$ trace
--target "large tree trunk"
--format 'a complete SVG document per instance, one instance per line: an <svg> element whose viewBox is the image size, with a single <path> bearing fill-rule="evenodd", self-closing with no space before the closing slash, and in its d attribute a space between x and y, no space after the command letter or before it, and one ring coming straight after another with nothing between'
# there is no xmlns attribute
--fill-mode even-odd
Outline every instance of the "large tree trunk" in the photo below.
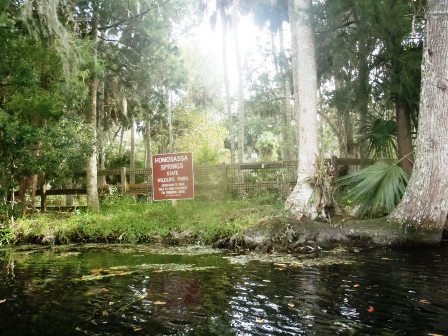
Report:
<svg viewBox="0 0 448 336"><path fill-rule="evenodd" d="M136 138L136 123L133 115L130 119L131 119L131 131L130 152L130 168L135 170L136 166ZM130 174L130 184L135 184L135 174Z"/></svg>
<svg viewBox="0 0 448 336"><path fill-rule="evenodd" d="M398 156L400 160L400 165L403 170L411 176L414 160L411 127L411 112L408 104L404 103L396 103L395 108L396 113L397 129L397 138Z"/></svg>
<svg viewBox="0 0 448 336"><path fill-rule="evenodd" d="M99 160L98 167L99 170L105 170L105 137L104 122L105 114L104 116L105 108L104 110L105 98L105 83L103 79L100 83L99 88L98 125L98 137L97 141L98 149L98 156ZM98 179L99 185L104 186L106 183L106 175L101 175Z"/></svg>
<svg viewBox="0 0 448 336"><path fill-rule="evenodd" d="M222 46L223 68L224 84L225 92L226 114L227 112L229 127L229 138L230 146L231 162L233 165L236 161L235 152L235 136L233 119L231 109L231 104L230 87L228 70L227 55L227 30L228 26L225 20L225 15L221 15L222 29Z"/></svg>
<svg viewBox="0 0 448 336"><path fill-rule="evenodd" d="M238 1L236 1L235 7L235 13L233 13L233 33L235 49L236 59L238 78L238 163L244 163L245 142L245 138L244 134L245 128L245 121L244 98L243 69L240 49L238 31L238 27L239 19L237 11L237 7Z"/></svg>
<svg viewBox="0 0 448 336"><path fill-rule="evenodd" d="M356 17L356 21L358 22L359 37L358 44L359 44L358 51L358 85L356 97L357 101L357 107L359 115L359 127L360 133L362 135L367 124L368 107L370 91L369 80L369 67L368 62L369 50L367 45L369 36L366 28L365 27L365 21L361 11L361 15ZM364 144L360 144L359 151L361 158L366 158L368 155L367 148Z"/></svg>
<svg viewBox="0 0 448 336"><path fill-rule="evenodd" d="M92 131L92 151L87 160L86 171L87 206L90 210L98 211L99 209L98 187L97 178L97 97L99 81L96 74L97 69L93 69L93 73L90 85L90 91L91 103L87 113L87 122L90 126ZM92 26L91 37L93 44L93 62L95 68L97 65L97 61L98 27L97 6L95 3L92 15Z"/></svg>
<svg viewBox="0 0 448 336"><path fill-rule="evenodd" d="M121 159L122 154L123 150L124 130L124 126L121 126L120 129L120 137L119 144L118 157Z"/></svg>
<svg viewBox="0 0 448 336"><path fill-rule="evenodd" d="M97 101L98 79L94 78L91 82L90 87L91 100L91 104L90 108L88 112L88 122L91 127L93 140L92 145L92 151L87 161L86 172L87 205L89 209L97 211L99 210L98 188L97 177L97 147L96 140L97 136L96 127L96 113Z"/></svg>
<svg viewBox="0 0 448 336"><path fill-rule="evenodd" d="M22 216L29 212L34 212L35 208L34 204L34 200L36 192L38 179L37 173L32 175L28 176L22 178L19 185L18 197L18 201L21 205L21 212Z"/></svg>
<svg viewBox="0 0 448 336"><path fill-rule="evenodd" d="M145 123L145 131L146 139L145 137L146 143L146 158L145 167L148 168L152 168L152 152L151 133L151 125L150 116L148 112Z"/></svg>
<svg viewBox="0 0 448 336"><path fill-rule="evenodd" d="M166 89L166 99L167 109L168 119L167 117L168 125L168 131L169 135L168 140L168 150L171 154L174 150L174 145L173 124L173 114L171 104L171 94L169 90L170 89Z"/></svg>
<svg viewBox="0 0 448 336"><path fill-rule="evenodd" d="M295 21L297 18L295 14L295 9L294 0L288 0L288 15L290 24L291 36L292 61L293 85L293 97L294 101L293 110L293 118L296 126L294 134L295 140L295 145L298 146L299 133L298 120L298 105L299 101L298 94L298 75L297 54L298 46L297 35L297 31ZM296 155L294 155L294 159L297 159Z"/></svg>
<svg viewBox="0 0 448 336"><path fill-rule="evenodd" d="M291 94L290 89L290 83L286 65L287 61L284 44L284 40L283 25L281 25L279 32L280 57L282 66L281 68L282 74L282 89L284 96L282 102L282 140L283 144L282 149L282 159L286 161L292 161L295 157L294 153L295 145L294 136L292 133L291 125L292 123L293 114L291 110L290 97Z"/></svg>
<svg viewBox="0 0 448 336"><path fill-rule="evenodd" d="M288 198L286 202L286 207L298 218L306 217L311 218L317 217L317 206L312 202L313 188L309 183L308 179L315 174L315 164L319 151L318 147L317 98L317 77L314 35L311 22L312 18L310 13L312 4L312 0L294 0L294 20L290 23L296 25L297 37L297 45L301 47L295 51L297 54L297 82L299 106L299 122L298 177L297 183L293 191Z"/></svg>
<svg viewBox="0 0 448 336"><path fill-rule="evenodd" d="M428 0L426 31L426 38L422 70L422 82L419 123L416 151L416 159L413 171L408 187L402 200L394 212L389 216L389 220L400 223L409 231L417 231L418 235L413 239L429 242L435 242L440 239L447 218L448 208L448 179L447 175L448 159L448 32L448 1ZM428 232L433 234L427 236Z"/></svg>

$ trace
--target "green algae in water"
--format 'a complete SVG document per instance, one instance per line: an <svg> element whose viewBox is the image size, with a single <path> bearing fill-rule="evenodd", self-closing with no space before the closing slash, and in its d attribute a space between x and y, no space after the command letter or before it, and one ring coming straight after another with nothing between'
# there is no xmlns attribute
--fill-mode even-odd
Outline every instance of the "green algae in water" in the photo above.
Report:
<svg viewBox="0 0 448 336"><path fill-rule="evenodd" d="M341 265L345 265L352 264L354 261L346 257L338 256L310 257L303 257L299 258L294 256L283 254L264 254L250 253L245 255L229 256L223 258L228 259L231 264L241 265L245 265L252 262L269 263L280 266L297 267L318 266Z"/></svg>
<svg viewBox="0 0 448 336"><path fill-rule="evenodd" d="M213 254L217 254L224 253L220 250L216 249L207 246L195 245L166 246L162 245L133 245L125 244L121 245L117 244L87 244L81 247L83 249L95 249L106 250L119 253L126 254L142 254L173 255L181 255L196 256Z"/></svg>
<svg viewBox="0 0 448 336"><path fill-rule="evenodd" d="M154 273L169 272L193 272L205 271L216 268L215 266L197 266L193 264L179 264L171 263L169 264L143 264L132 266L114 266L107 269L92 269L90 274L81 276L81 278L74 279L74 281L95 281L103 279L108 278L119 276L125 276L140 272L141 273L144 271L149 270Z"/></svg>

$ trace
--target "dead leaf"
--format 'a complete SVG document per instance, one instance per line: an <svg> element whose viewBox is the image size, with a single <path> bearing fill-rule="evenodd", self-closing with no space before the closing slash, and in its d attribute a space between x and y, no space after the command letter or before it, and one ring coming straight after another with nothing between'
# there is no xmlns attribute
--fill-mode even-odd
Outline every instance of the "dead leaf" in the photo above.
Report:
<svg viewBox="0 0 448 336"><path fill-rule="evenodd" d="M260 324L265 323L265 320L263 319L256 319L256 321L255 322Z"/></svg>
<svg viewBox="0 0 448 336"><path fill-rule="evenodd" d="M428 336L443 336L445 335L434 333L429 333Z"/></svg>
<svg viewBox="0 0 448 336"><path fill-rule="evenodd" d="M101 288L100 291L101 293L105 293L110 291L106 288Z"/></svg>
<svg viewBox="0 0 448 336"><path fill-rule="evenodd" d="M419 303L424 304L430 304L430 302L429 301L425 299L421 299L420 301L419 299Z"/></svg>
<svg viewBox="0 0 448 336"><path fill-rule="evenodd" d="M292 303L288 303L289 308L290 307L294 307L295 305Z"/></svg>
<svg viewBox="0 0 448 336"><path fill-rule="evenodd" d="M366 310L370 313L371 313L375 312L375 308L371 306Z"/></svg>
<svg viewBox="0 0 448 336"><path fill-rule="evenodd" d="M135 332L139 332L143 330L143 328L142 327L138 327L133 329L134 331Z"/></svg>
<svg viewBox="0 0 448 336"><path fill-rule="evenodd" d="M2 299L4 300L0 300L0 304L1 304L7 301L6 299Z"/></svg>
<svg viewBox="0 0 448 336"><path fill-rule="evenodd" d="M354 284L353 287L356 288L360 287L360 284Z"/></svg>
<svg viewBox="0 0 448 336"><path fill-rule="evenodd" d="M115 303L111 301L107 303L110 305L110 306L114 304Z"/></svg>
<svg viewBox="0 0 448 336"><path fill-rule="evenodd" d="M154 304L157 305L164 305L167 303L163 301L155 301Z"/></svg>

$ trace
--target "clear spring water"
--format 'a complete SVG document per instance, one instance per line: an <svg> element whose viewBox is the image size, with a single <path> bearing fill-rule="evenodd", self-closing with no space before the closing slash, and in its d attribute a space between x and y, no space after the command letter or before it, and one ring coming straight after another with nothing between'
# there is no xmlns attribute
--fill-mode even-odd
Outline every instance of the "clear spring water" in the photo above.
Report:
<svg viewBox="0 0 448 336"><path fill-rule="evenodd" d="M241 257L200 248L168 248L142 246L90 245L82 247L72 246L45 248L0 249L0 335L432 335L448 335L448 246L431 249L380 249L356 252L352 251L322 252L317 255L297 259L285 256Z"/></svg>

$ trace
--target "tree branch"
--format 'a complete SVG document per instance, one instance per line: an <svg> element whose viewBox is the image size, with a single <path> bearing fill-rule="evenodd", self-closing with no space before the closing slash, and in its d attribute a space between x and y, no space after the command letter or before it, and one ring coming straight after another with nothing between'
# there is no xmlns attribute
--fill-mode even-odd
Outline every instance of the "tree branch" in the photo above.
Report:
<svg viewBox="0 0 448 336"><path fill-rule="evenodd" d="M107 30L113 28L120 26L121 24L127 21L130 21L137 18L145 16L146 14L155 9L163 5L167 4L170 0L167 0L161 4L157 4L151 7L139 14L122 19L117 22L114 23L104 27L99 27L98 30L101 31Z"/></svg>

